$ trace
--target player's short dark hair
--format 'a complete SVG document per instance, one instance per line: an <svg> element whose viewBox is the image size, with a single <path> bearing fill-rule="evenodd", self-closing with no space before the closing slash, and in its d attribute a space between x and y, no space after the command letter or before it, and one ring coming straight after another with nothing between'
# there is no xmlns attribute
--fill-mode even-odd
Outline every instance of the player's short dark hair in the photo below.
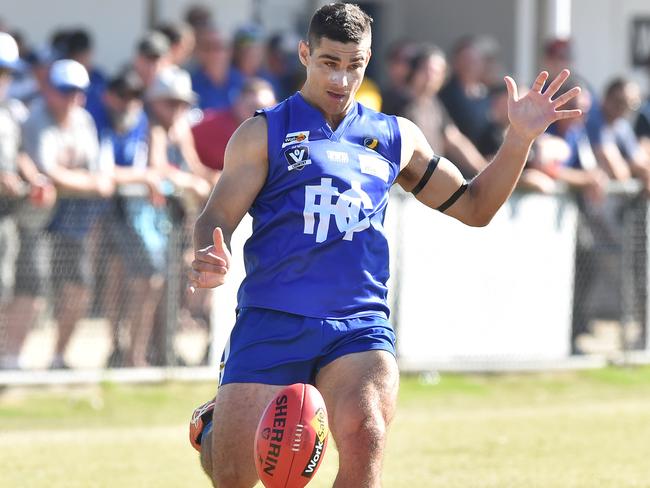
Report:
<svg viewBox="0 0 650 488"><path fill-rule="evenodd" d="M316 11L311 20L308 31L307 36L310 47L315 47L319 45L321 39L324 37L334 41L345 43L360 43L366 36L371 34L371 26L373 19L367 14L356 4L344 3L332 3L324 6Z"/></svg>

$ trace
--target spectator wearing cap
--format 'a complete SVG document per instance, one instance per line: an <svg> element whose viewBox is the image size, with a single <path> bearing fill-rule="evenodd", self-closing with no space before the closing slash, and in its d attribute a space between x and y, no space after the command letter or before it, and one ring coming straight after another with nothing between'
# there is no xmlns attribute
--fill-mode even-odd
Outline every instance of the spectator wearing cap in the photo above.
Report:
<svg viewBox="0 0 650 488"><path fill-rule="evenodd" d="M480 49L478 41L475 37L469 36L460 39L454 47L452 57L452 74L449 80L440 92L440 97L451 118L459 129L464 134L476 145L481 134L489 122L487 117L489 106L488 91L482 80L484 76L486 61L483 53Z"/></svg>
<svg viewBox="0 0 650 488"><path fill-rule="evenodd" d="M195 52L198 65L191 73L192 87L198 96L198 104L201 109L213 109L217 110L229 108L233 103L244 81L240 73L231 67L231 60L232 52L229 40L223 33L213 28L200 30L197 36L197 43Z"/></svg>
<svg viewBox="0 0 650 488"><path fill-rule="evenodd" d="M103 96L102 113L97 127L102 161L109 160L107 166L113 166L117 193L110 206L102 226L102 255L104 259L106 281L104 291L104 303L113 331L113 350L108 361L108 366L121 366L142 367L148 364L141 344L147 344L153 327L154 314L161 297L163 283L162 272L165 264L166 238L159 229L164 215L160 205L164 203L164 197L160 192L161 179L157 173L148 166L148 120L143 107L144 84L135 71L127 69L111 79ZM120 342L120 325L126 326L130 336L129 346L123 346Z"/></svg>
<svg viewBox="0 0 650 488"><path fill-rule="evenodd" d="M144 83L145 87L151 86L159 73L171 64L170 57L170 45L168 39L163 33L155 31L151 31L144 36L139 42L137 46L136 56L133 62L133 67Z"/></svg>
<svg viewBox="0 0 650 488"><path fill-rule="evenodd" d="M163 70L148 89L146 93L147 109L150 123L149 138L149 161L151 167L161 172L182 194L187 195L190 203L201 206L211 190L211 183L216 177L215 173L202 164L197 154L188 118L188 111L192 105L196 103L196 94L192 90L191 79L186 71L174 66Z"/></svg>
<svg viewBox="0 0 650 488"><path fill-rule="evenodd" d="M457 161L463 173L468 176L475 176L487 163L468 138L462 134L452 121L438 97L439 92L444 82L446 76L447 62L443 51L435 45L422 45L415 53L410 60L405 91L410 97L401 114L415 123L420 127L428 142L437 154L443 154Z"/></svg>
<svg viewBox="0 0 650 488"><path fill-rule="evenodd" d="M173 186L173 196L169 198L169 207L182 209L178 213L185 218L179 225L182 229L185 243L191 241L191 224L207 200L213 183L218 177L217 173L202 164L197 154L189 122L188 111L196 102L197 95L192 90L191 78L187 72L177 67L170 67L159 74L154 83L146 92L146 104L150 122L149 143L149 165L162 173L164 179ZM160 343L164 329L158 321L152 340L153 343ZM193 300L203 303L204 293L197 293ZM179 316L184 319L191 316L182 309Z"/></svg>
<svg viewBox="0 0 650 488"><path fill-rule="evenodd" d="M86 103L85 108L91 114L95 120L99 109L100 111L102 95L106 87L106 78L102 71L94 65L93 58L93 41L88 31L80 28L69 31L65 45L65 49L63 57L74 60L82 64L87 71L89 76L89 85L85 92L86 94Z"/></svg>
<svg viewBox="0 0 650 488"><path fill-rule="evenodd" d="M232 62L233 66L242 78L259 77L263 67L265 51L264 34L260 26L254 25L239 27L234 36L233 43L233 51Z"/></svg>
<svg viewBox="0 0 650 488"><path fill-rule="evenodd" d="M257 110L269 107L276 103L273 88L269 82L260 78L251 78L245 82L232 108L217 111L213 110L205 110L203 119L191 129L193 134L197 152L202 163L209 168L218 172L222 171L226 146L231 136L242 122L254 115Z"/></svg>
<svg viewBox="0 0 650 488"><path fill-rule="evenodd" d="M164 23L156 27L156 31L161 32L167 39L170 45L169 54L169 60L171 64L181 67L185 66L191 57L195 47L195 37L193 29L187 24L180 22L174 23Z"/></svg>
<svg viewBox="0 0 650 488"><path fill-rule="evenodd" d="M33 107L30 115L23 127L23 145L39 169L53 181L60 195L54 214L47 227L52 247L51 267L50 274L54 291L55 315L59 331L51 368L65 368L64 354L78 320L85 314L89 300L89 273L88 234L97 217L98 207L93 198L111 196L114 186L111 174L101 174L98 162L98 143L95 125L90 115L84 108L84 91L89 85L88 74L84 67L74 60L66 59L55 61L50 68L49 84L44 93L44 102ZM32 280L40 281L39 276L32 276Z"/></svg>
<svg viewBox="0 0 650 488"><path fill-rule="evenodd" d="M19 356L24 341L36 316L44 308L44 301L25 291L15 279L16 265L25 262L25 252L29 249L28 245L20 246L19 231L17 227L19 216L29 211L31 206L50 207L54 203L55 195L54 189L45 176L38 172L29 157L20 151L21 141L21 132L20 125L27 115L27 111L20 101L7 97L8 89L14 73L20 66L17 43L9 34L0 31L0 336L4 338L0 343L0 369L14 369L19 367Z"/></svg>

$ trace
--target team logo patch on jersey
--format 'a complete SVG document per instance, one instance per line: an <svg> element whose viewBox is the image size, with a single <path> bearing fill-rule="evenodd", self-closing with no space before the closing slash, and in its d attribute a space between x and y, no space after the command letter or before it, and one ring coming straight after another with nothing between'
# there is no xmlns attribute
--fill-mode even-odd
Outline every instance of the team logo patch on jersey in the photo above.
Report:
<svg viewBox="0 0 650 488"><path fill-rule="evenodd" d="M299 131L297 132L287 133L284 141L281 148L284 148L290 145L297 144L305 142L308 142L309 138L309 131Z"/></svg>
<svg viewBox="0 0 650 488"><path fill-rule="evenodd" d="M301 170L307 165L311 164L311 160L309 158L309 147L302 145L297 146L285 150L285 157L287 161L288 165L287 169L290 171L295 169L296 170Z"/></svg>
<svg viewBox="0 0 650 488"><path fill-rule="evenodd" d="M375 151L378 146L378 139L370 137L366 137L364 140L364 146Z"/></svg>
<svg viewBox="0 0 650 488"><path fill-rule="evenodd" d="M385 161L373 155L367 155L359 154L359 160L361 172L367 174L375 176L381 179L385 182L388 182L390 172L389 168L389 164Z"/></svg>

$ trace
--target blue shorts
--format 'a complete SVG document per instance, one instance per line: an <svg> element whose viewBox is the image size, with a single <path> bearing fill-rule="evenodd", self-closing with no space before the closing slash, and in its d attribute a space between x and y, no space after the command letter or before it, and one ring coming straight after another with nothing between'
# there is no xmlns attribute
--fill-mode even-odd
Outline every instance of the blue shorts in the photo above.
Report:
<svg viewBox="0 0 650 488"><path fill-rule="evenodd" d="M220 384L237 383L261 383L275 385L287 385L297 383L313 383L319 370L339 357L353 353L375 350L385 350L395 355L395 334L387 319L377 316L373 316L345 319L320 319L260 308L244 308L239 311L237 319L224 353Z"/></svg>

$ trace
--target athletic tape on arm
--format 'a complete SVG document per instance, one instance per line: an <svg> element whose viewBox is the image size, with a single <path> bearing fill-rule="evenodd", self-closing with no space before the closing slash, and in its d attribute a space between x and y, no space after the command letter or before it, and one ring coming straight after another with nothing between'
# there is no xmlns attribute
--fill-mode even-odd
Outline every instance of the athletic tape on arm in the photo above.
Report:
<svg viewBox="0 0 650 488"><path fill-rule="evenodd" d="M425 172L418 183L410 192L415 196L423 189L429 180L436 168L439 162L440 156L434 155L428 164Z"/></svg>
<svg viewBox="0 0 650 488"><path fill-rule="evenodd" d="M461 185L444 203L439 206L436 210L443 212L453 205L464 193L467 189L469 185L467 181L463 181Z"/></svg>

